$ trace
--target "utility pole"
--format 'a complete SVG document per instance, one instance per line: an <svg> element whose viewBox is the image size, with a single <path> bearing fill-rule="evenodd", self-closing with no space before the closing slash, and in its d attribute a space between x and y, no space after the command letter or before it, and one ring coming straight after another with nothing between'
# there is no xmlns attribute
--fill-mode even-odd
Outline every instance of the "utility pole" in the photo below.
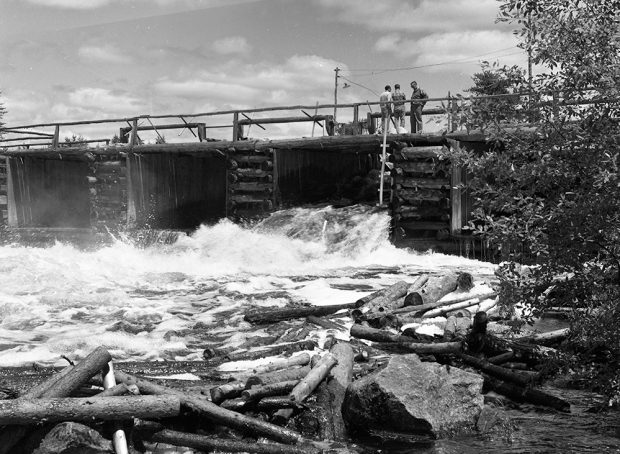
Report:
<svg viewBox="0 0 620 454"><path fill-rule="evenodd" d="M338 74L341 69L337 66L334 71L335 71L335 77L334 98L334 110L333 117L334 123L336 123L337 107L337 97L338 79L339 75Z"/></svg>

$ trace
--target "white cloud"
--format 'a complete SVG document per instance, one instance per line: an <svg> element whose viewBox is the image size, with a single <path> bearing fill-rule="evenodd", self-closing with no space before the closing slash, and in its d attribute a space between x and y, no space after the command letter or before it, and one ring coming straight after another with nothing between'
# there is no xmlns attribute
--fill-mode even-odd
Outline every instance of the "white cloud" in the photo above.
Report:
<svg viewBox="0 0 620 454"><path fill-rule="evenodd" d="M298 103L302 100L328 99L333 91L334 75L333 69L337 66L344 66L340 63L314 55L300 56L296 55L280 64L265 63L253 64L239 63L227 66L219 71L199 71L176 79L166 78L156 83L154 88L161 96L178 96L207 101L221 108L226 107L261 106L268 104Z"/></svg>
<svg viewBox="0 0 620 454"><path fill-rule="evenodd" d="M448 9L446 0L422 0L418 1L402 0L365 1L361 7L359 0L319 0L319 4L331 11L336 10L336 18L343 22L362 25L374 30L402 31L412 33L435 33L443 31L453 31L496 27L494 23L498 12L498 2L494 0L450 0Z"/></svg>
<svg viewBox="0 0 620 454"><path fill-rule="evenodd" d="M69 103L70 107L86 109L89 113L82 118L93 118L98 114L102 114L120 112L135 112L141 109L144 109L144 105L139 100L124 93L115 93L108 89L96 87L84 87L72 91L68 96Z"/></svg>
<svg viewBox="0 0 620 454"><path fill-rule="evenodd" d="M115 63L127 63L131 62L131 58L126 55L119 49L109 45L104 46L83 46L78 49L78 55L83 59L92 62Z"/></svg>
<svg viewBox="0 0 620 454"><path fill-rule="evenodd" d="M220 39L213 42L212 47L216 52L223 55L238 54L245 54L249 52L251 48L247 41L244 37L235 36L233 37L228 37Z"/></svg>

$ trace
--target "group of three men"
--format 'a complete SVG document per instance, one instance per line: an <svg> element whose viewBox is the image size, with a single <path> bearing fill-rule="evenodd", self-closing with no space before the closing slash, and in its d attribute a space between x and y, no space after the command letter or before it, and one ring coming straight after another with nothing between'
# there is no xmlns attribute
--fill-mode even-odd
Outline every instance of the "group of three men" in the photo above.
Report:
<svg viewBox="0 0 620 454"><path fill-rule="evenodd" d="M381 125L379 126L378 133L380 133L384 127L389 130L389 123L393 117L397 132L401 128L405 129L405 117L406 109L405 102L407 98L405 94L400 91L400 84L394 84L395 92L391 93L391 86L386 85L385 90L380 97L380 103L382 115ZM412 81L410 85L413 91L411 97L410 122L411 120L411 133L422 132L422 109L426 102L428 96L423 90L419 88L416 81Z"/></svg>

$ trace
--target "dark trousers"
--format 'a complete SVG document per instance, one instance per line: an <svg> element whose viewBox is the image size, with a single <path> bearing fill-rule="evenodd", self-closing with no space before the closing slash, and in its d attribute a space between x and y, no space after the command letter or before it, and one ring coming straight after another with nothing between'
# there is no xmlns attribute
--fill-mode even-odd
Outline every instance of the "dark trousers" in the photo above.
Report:
<svg viewBox="0 0 620 454"><path fill-rule="evenodd" d="M410 112L411 132L413 133L422 132L422 105L412 105Z"/></svg>

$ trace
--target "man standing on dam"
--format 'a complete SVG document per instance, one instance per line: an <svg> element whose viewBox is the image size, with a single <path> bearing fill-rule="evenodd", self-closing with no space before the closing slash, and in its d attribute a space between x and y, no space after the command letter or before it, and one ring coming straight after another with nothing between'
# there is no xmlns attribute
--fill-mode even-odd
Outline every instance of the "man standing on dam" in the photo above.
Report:
<svg viewBox="0 0 620 454"><path fill-rule="evenodd" d="M411 109L410 114L411 128L411 132L414 133L422 132L422 109L426 103L425 99L428 99L428 95L422 89L418 87L417 81L412 81L410 85L413 91L411 97Z"/></svg>

